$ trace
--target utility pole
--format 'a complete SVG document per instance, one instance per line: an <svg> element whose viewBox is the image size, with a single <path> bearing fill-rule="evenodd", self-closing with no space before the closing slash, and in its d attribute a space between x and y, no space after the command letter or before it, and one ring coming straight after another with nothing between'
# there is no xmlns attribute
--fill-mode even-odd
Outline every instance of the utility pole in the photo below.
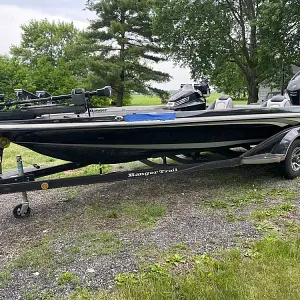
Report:
<svg viewBox="0 0 300 300"><path fill-rule="evenodd" d="M284 95L284 91L285 77L285 64L283 59L282 61L282 71L281 86L281 93L282 97Z"/></svg>

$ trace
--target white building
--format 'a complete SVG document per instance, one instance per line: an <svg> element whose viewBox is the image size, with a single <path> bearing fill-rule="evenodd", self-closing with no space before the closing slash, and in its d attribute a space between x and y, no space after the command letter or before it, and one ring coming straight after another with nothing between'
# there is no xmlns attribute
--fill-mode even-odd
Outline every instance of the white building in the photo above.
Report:
<svg viewBox="0 0 300 300"><path fill-rule="evenodd" d="M259 85L259 91L258 95L259 99L258 101L261 103L266 97L269 92L276 91L281 91L281 87L279 86L278 86L275 88L273 88L269 86ZM293 63L292 67L292 71L294 75L295 74L300 71L300 66L294 65Z"/></svg>

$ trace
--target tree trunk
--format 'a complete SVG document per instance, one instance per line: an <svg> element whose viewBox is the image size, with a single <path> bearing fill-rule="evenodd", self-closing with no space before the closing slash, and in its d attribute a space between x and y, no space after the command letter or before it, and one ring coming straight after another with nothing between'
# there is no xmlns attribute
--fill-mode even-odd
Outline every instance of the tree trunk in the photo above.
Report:
<svg viewBox="0 0 300 300"><path fill-rule="evenodd" d="M118 93L117 102L116 106L119 107L121 107L123 103L124 93L124 86L125 74L124 70L122 70L120 76L120 85L118 89Z"/></svg>
<svg viewBox="0 0 300 300"><path fill-rule="evenodd" d="M257 79L254 77L247 79L248 83L248 104L252 103L256 103L258 100L258 83Z"/></svg>
<svg viewBox="0 0 300 300"><path fill-rule="evenodd" d="M117 107L121 107L123 102L124 90L122 87L120 87L118 93L117 101L116 105Z"/></svg>

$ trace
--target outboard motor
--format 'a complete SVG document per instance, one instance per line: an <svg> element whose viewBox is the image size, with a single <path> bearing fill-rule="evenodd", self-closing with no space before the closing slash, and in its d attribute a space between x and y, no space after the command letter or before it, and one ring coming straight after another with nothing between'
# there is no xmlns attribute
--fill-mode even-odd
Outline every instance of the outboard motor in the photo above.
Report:
<svg viewBox="0 0 300 300"><path fill-rule="evenodd" d="M289 83L287 87L287 91L291 101L292 105L300 105L300 72L299 72L297 73L296 73Z"/></svg>
<svg viewBox="0 0 300 300"><path fill-rule="evenodd" d="M177 111L185 111L206 110L206 99L204 95L209 94L209 88L207 84L191 85L193 84L181 84L181 88L178 92L174 94L168 102L165 108L166 109Z"/></svg>

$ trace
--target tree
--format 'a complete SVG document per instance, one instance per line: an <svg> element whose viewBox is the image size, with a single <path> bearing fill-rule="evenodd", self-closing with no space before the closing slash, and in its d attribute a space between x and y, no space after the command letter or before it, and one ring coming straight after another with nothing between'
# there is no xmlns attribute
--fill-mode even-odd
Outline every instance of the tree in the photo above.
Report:
<svg viewBox="0 0 300 300"><path fill-rule="evenodd" d="M27 72L30 76L32 84L37 90L46 90L51 93L56 94L66 93L75 87L82 86L84 80L87 76L87 66L85 54L78 50L78 46L81 42L82 38L81 32L71 23L57 22L50 22L46 20L39 21L31 20L28 25L21 26L23 31L21 45L19 46L12 46L10 51L13 59L26 68Z"/></svg>
<svg viewBox="0 0 300 300"><path fill-rule="evenodd" d="M222 67L219 67L218 70L213 70L210 76L210 82L215 85L218 89L239 99L244 98L247 93L247 84L243 75L240 71L236 64L233 62L224 61Z"/></svg>
<svg viewBox="0 0 300 300"><path fill-rule="evenodd" d="M14 59L7 56L0 56L0 93L5 95L6 98L14 98L15 96L14 89L19 88L24 88L30 90L36 89L32 81L31 74L29 73L27 68L18 61Z"/></svg>
<svg viewBox="0 0 300 300"><path fill-rule="evenodd" d="M260 39L261 45L260 44L261 59L269 63L268 69L261 68L260 71L266 83L271 84L277 83L277 86L279 86L282 74L280 73L282 62L285 66L286 79L285 84L289 81L292 74L291 63L300 63L300 41L299 37L300 29L300 18L299 14L300 6L300 1L285 1L265 1L264 5L261 8L261 17L259 21L260 34L263 38Z"/></svg>
<svg viewBox="0 0 300 300"><path fill-rule="evenodd" d="M91 65L92 74L90 79L93 86L101 84L111 85L116 97L117 106L122 106L123 100L130 97L132 91L146 94L155 93L164 96L165 92L152 86L152 82L165 82L171 77L167 74L153 69L152 65L164 60L163 52L158 39L152 34L151 7L148 0L111 0L91 1L91 0L86 3L89 10L96 12L97 18L91 22L86 35L89 45L89 50L93 57Z"/></svg>
<svg viewBox="0 0 300 300"><path fill-rule="evenodd" d="M245 79L249 96L248 103L256 102L258 98L258 84L270 78L277 78L280 72L283 57L288 65L294 58L294 53L298 53L300 35L299 20L299 1L277 0L184 0L167 0L163 2L157 1L154 21L156 32L164 42L170 55L176 60L190 67L195 78L199 77L203 73L209 74L223 73L224 62L233 62ZM275 53L281 54L274 57Z"/></svg>

